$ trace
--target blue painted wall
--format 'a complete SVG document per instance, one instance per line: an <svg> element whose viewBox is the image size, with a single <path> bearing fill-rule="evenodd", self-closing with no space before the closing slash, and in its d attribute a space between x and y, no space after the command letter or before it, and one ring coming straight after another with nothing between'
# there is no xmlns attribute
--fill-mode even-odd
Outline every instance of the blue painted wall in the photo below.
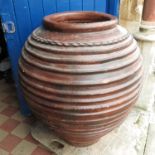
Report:
<svg viewBox="0 0 155 155"><path fill-rule="evenodd" d="M11 62L12 68L17 90L18 98L21 106L21 110L24 115L28 115L30 112L28 106L27 106L20 88L18 77L18 59L20 55L22 47L29 34L38 26L41 25L43 16L53 13L58 12L68 11L79 10L89 10L93 11L104 12L112 14L116 16L118 15L118 12L119 0L0 0L0 15L2 19L2 22L5 23L9 21L13 22L16 29L15 33L5 33L5 38L7 42L8 50Z"/></svg>

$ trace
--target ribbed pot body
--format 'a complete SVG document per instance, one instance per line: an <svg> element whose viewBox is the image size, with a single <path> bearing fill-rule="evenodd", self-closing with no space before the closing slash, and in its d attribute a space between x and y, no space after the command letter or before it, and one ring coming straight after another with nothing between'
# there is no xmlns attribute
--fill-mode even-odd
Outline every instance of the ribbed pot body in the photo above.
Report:
<svg viewBox="0 0 155 155"><path fill-rule="evenodd" d="M82 147L90 145L98 141L103 136L117 127L122 123L130 111L137 99L141 88L143 70L142 67L142 58L136 42L130 34L123 28L117 24L117 20L111 15L95 13L96 12L72 12L70 13L63 13L51 15L44 18L43 26L36 29L28 39L23 49L21 57L19 61L19 70L20 80L25 97L34 115L51 128L56 135L73 145Z"/></svg>

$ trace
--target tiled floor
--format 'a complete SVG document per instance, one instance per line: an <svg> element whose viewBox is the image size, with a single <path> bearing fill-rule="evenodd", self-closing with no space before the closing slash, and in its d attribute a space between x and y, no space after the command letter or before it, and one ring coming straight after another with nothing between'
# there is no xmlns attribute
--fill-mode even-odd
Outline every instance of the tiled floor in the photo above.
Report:
<svg viewBox="0 0 155 155"><path fill-rule="evenodd" d="M33 139L30 133L30 129L31 125L34 120L35 119L31 117L27 118L21 115L16 96L15 88L11 85L6 83L4 80L0 80L0 155L52 155L52 153L51 153L42 147L38 142Z"/></svg>

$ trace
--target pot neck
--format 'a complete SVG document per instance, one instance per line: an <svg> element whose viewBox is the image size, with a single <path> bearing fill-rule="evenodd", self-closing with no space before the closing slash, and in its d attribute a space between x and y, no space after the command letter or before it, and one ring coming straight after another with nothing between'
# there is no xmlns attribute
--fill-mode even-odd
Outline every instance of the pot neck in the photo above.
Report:
<svg viewBox="0 0 155 155"><path fill-rule="evenodd" d="M94 32L103 31L109 29L111 29L115 27L117 23L117 19L113 16L108 14L99 13L95 12L66 12L64 13L59 13L51 15L44 17L43 24L45 28L51 31L66 32L83 33L90 32Z"/></svg>

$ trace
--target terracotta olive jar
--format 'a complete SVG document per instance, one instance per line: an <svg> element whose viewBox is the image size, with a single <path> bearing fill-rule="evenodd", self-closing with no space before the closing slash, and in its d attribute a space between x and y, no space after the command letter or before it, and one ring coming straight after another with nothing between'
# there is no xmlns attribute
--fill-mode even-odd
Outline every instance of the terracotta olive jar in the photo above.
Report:
<svg viewBox="0 0 155 155"><path fill-rule="evenodd" d="M112 15L93 12L65 12L46 16L43 21L43 26L36 29L27 40L23 49L21 57L19 61L19 68L20 80L26 100L34 115L41 121L48 125L56 135L72 145L81 147L90 145L98 141L103 136L119 126L124 120L137 100L141 87L143 70L142 67L142 58L136 42L130 34L123 28L117 24L117 19Z"/></svg>

